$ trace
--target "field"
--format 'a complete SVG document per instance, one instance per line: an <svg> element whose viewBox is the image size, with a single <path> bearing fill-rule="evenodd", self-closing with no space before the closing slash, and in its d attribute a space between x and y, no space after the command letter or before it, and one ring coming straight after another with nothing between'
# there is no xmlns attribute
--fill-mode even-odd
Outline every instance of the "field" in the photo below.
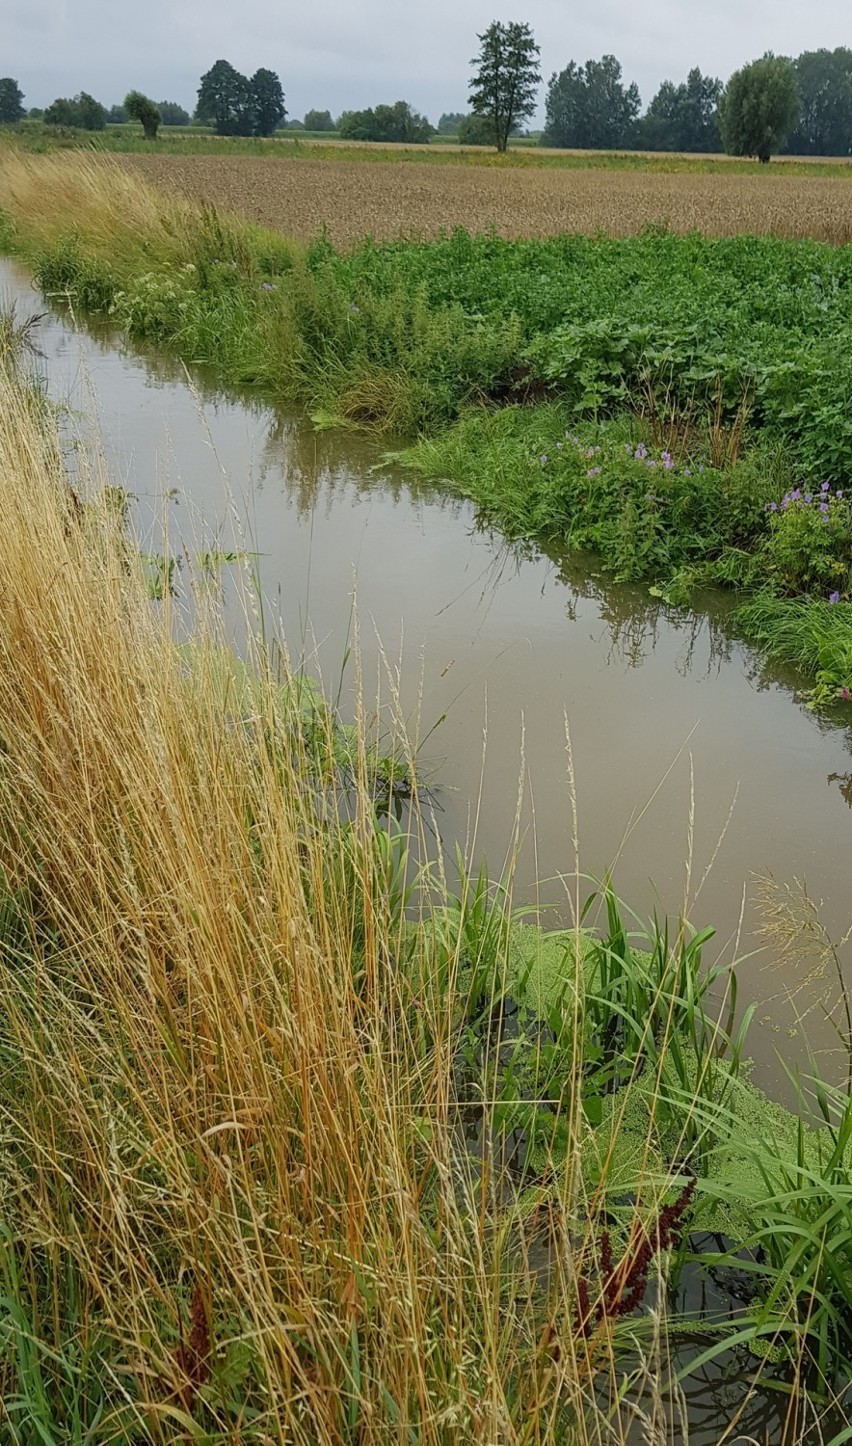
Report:
<svg viewBox="0 0 852 1446"><path fill-rule="evenodd" d="M493 231L507 239L544 237L569 232L631 236L651 225L721 236L749 233L814 238L839 243L852 240L852 179L834 175L792 173L784 166L743 174L721 171L711 174L643 169L536 166L439 165L410 159L377 165L332 158L313 160L307 147L303 159L215 156L129 155L123 161L154 185L230 211L303 240L311 240L324 225L335 244L350 246L362 238L432 237L459 226L475 231Z"/></svg>

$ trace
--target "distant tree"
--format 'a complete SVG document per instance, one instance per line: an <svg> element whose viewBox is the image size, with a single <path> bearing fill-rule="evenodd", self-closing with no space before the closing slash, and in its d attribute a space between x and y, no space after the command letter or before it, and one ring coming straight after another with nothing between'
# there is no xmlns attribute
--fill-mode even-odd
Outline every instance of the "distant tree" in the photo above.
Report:
<svg viewBox="0 0 852 1446"><path fill-rule="evenodd" d="M641 149L706 153L718 150L721 144L717 116L719 99L723 91L722 81L702 74L699 68L694 68L689 73L686 82L676 86L670 81L664 81L651 102L645 115L636 124L634 141Z"/></svg>
<svg viewBox="0 0 852 1446"><path fill-rule="evenodd" d="M177 103L172 101L162 101L157 104L161 117L161 121L164 126L187 126L190 122L190 116L187 110Z"/></svg>
<svg viewBox="0 0 852 1446"><path fill-rule="evenodd" d="M127 123L128 119L128 115L126 109L123 105L113 104L107 112L107 123L113 125L122 125Z"/></svg>
<svg viewBox="0 0 852 1446"><path fill-rule="evenodd" d="M158 129L161 123L161 113L155 103L139 91L131 90L127 95L124 102L124 107L129 118L139 121L142 125L146 141L156 141Z"/></svg>
<svg viewBox="0 0 852 1446"><path fill-rule="evenodd" d="M428 120L417 112L406 101L398 101L392 105L380 105L366 110L344 112L339 121L338 128L341 138L351 140L417 144L428 143L434 131Z"/></svg>
<svg viewBox="0 0 852 1446"><path fill-rule="evenodd" d="M305 130L306 128L304 124L301 120L288 117L283 124L283 130Z"/></svg>
<svg viewBox="0 0 852 1446"><path fill-rule="evenodd" d="M496 135L493 122L491 118L473 113L464 117L459 125L457 135L459 144L469 146L496 147Z"/></svg>
<svg viewBox="0 0 852 1446"><path fill-rule="evenodd" d="M72 99L58 98L44 111L44 123L95 131L100 131L105 128L107 120L107 110L86 92L81 92Z"/></svg>
<svg viewBox="0 0 852 1446"><path fill-rule="evenodd" d="M727 152L731 155L756 157L765 164L781 149L795 123L800 106L795 71L789 59L768 55L744 67L732 75L720 100L719 113L721 134Z"/></svg>
<svg viewBox="0 0 852 1446"><path fill-rule="evenodd" d="M553 74L549 83L546 104L546 122L542 140L545 145L581 149L614 149L631 144L633 128L641 106L640 94L635 82L625 87L622 81L622 67L614 55L604 55L600 61L590 60L583 67L572 61L562 72Z"/></svg>
<svg viewBox="0 0 852 1446"><path fill-rule="evenodd" d="M0 79L0 123L12 124L17 122L24 117L23 93L15 79L9 77Z"/></svg>
<svg viewBox="0 0 852 1446"><path fill-rule="evenodd" d="M249 84L251 96L252 130L254 135L264 137L271 136L284 121L286 114L283 90L278 76L269 69L259 68L250 79Z"/></svg>
<svg viewBox="0 0 852 1446"><path fill-rule="evenodd" d="M844 46L831 51L826 49L802 53L793 63L798 89L800 107L798 120L787 141L785 149L793 154L846 156L852 152L852 51Z"/></svg>
<svg viewBox="0 0 852 1446"><path fill-rule="evenodd" d="M467 119L465 113L445 113L441 115L438 123L437 130L439 134L450 135L458 135L459 126Z"/></svg>
<svg viewBox="0 0 852 1446"><path fill-rule="evenodd" d="M306 130L319 131L331 131L335 129L335 123L329 110L320 111L314 108L305 113L303 125Z"/></svg>
<svg viewBox="0 0 852 1446"><path fill-rule="evenodd" d="M43 120L45 112L43 108L35 107L31 107L27 113L27 117L32 120Z"/></svg>
<svg viewBox="0 0 852 1446"><path fill-rule="evenodd" d="M474 72L469 95L469 102L474 113L489 120L493 126L494 142L499 152L505 152L514 127L533 114L541 78L538 48L529 25L515 22L504 24L495 20L479 38L480 52L471 62Z"/></svg>
<svg viewBox="0 0 852 1446"><path fill-rule="evenodd" d="M195 114L200 121L213 124L218 135L246 135L251 133L253 120L251 87L249 80L225 60L219 60L201 77Z"/></svg>

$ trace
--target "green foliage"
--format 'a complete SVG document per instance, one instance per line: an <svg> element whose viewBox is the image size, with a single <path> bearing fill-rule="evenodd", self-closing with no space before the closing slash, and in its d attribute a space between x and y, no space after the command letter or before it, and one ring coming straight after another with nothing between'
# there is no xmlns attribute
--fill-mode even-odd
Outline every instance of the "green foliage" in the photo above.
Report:
<svg viewBox="0 0 852 1446"><path fill-rule="evenodd" d="M310 131L323 132L335 130L335 123L329 110L322 111L313 109L306 112L303 122L304 128Z"/></svg>
<svg viewBox="0 0 852 1446"><path fill-rule="evenodd" d="M495 21L479 36L480 48L478 55L470 62L475 71L470 85L469 102L474 113L488 120L492 126L497 150L504 153L514 128L533 114L540 82L539 47L535 42L530 26L519 22L503 23Z"/></svg>
<svg viewBox="0 0 852 1446"><path fill-rule="evenodd" d="M181 127L190 125L190 116L186 109L178 103L173 101L161 101L156 105L160 112L161 121L164 126Z"/></svg>
<svg viewBox="0 0 852 1446"><path fill-rule="evenodd" d="M633 142L643 149L697 153L718 151L720 147L717 110L723 87L721 81L710 76L704 76L697 67L689 71L686 82L676 86L670 81L663 82L644 115L634 126Z"/></svg>
<svg viewBox="0 0 852 1446"><path fill-rule="evenodd" d="M812 491L798 487L785 494L780 504L769 503L770 531L766 551L770 576L781 591L793 594L816 592L839 600L841 593L847 593L852 585L852 507L842 491L826 483Z"/></svg>
<svg viewBox="0 0 852 1446"><path fill-rule="evenodd" d="M561 72L553 74L548 85L545 128L542 138L543 143L550 146L578 149L613 149L630 145L633 127L640 110L640 97L637 85L623 86L621 65L614 55L604 55L600 61L588 60L584 68L573 61Z"/></svg>
<svg viewBox="0 0 852 1446"><path fill-rule="evenodd" d="M24 96L16 80L10 77L0 78L0 124L14 124L23 118L25 111L23 104Z"/></svg>
<svg viewBox="0 0 852 1446"><path fill-rule="evenodd" d="M361 111L345 111L340 118L338 128L341 139L347 140L392 143L427 144L434 131L428 120L413 109L408 102L399 100L391 105L381 105Z"/></svg>
<svg viewBox="0 0 852 1446"><path fill-rule="evenodd" d="M838 47L832 51L825 49L803 53L793 62L799 99L799 116L794 128L788 138L785 149L795 155L848 156L852 147L852 50L846 47Z"/></svg>
<svg viewBox="0 0 852 1446"><path fill-rule="evenodd" d="M449 113L443 113L440 117L437 128L438 135L457 135L459 128L466 117L465 112L453 112Z"/></svg>
<svg viewBox="0 0 852 1446"><path fill-rule="evenodd" d="M54 100L44 113L44 121L45 125L68 127L91 131L103 131L106 125L107 115L105 108L86 92L81 92L72 99L61 98Z"/></svg>
<svg viewBox="0 0 852 1446"><path fill-rule="evenodd" d="M719 104L720 129L725 148L730 155L755 156L764 164L782 148L795 122L800 107L795 71L790 61L768 54L762 58L744 67L731 76Z"/></svg>
<svg viewBox="0 0 852 1446"><path fill-rule="evenodd" d="M138 91L132 90L127 95L124 102L124 108L127 116L141 122L146 140L155 141L161 121L161 114L154 102Z"/></svg>
<svg viewBox="0 0 852 1446"><path fill-rule="evenodd" d="M735 617L736 623L743 636L756 645L773 660L796 668L816 680L811 699L815 706L831 704L839 699L846 702L852 700L852 604L842 601L834 603L818 600L796 600L783 598L767 590L738 608Z"/></svg>
<svg viewBox="0 0 852 1446"><path fill-rule="evenodd" d="M270 136L285 117L283 89L278 78L271 70L261 68L249 80L225 60L219 60L201 77L196 108L197 119L213 124L218 135L259 136Z"/></svg>
<svg viewBox="0 0 852 1446"><path fill-rule="evenodd" d="M253 134L262 137L271 136L284 121L286 114L283 90L278 75L266 68L259 68L250 79L249 84L251 96Z"/></svg>

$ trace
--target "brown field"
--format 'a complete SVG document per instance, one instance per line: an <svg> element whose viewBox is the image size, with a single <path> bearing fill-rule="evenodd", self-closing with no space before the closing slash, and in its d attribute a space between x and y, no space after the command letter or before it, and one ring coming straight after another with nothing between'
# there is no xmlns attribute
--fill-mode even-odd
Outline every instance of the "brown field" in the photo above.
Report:
<svg viewBox="0 0 852 1446"><path fill-rule="evenodd" d="M312 239L325 224L333 241L346 246L369 234L377 238L429 237L461 225L476 232L493 229L506 238L542 237L566 232L632 234L651 224L663 224L680 233L696 229L711 235L751 233L846 242L852 239L852 177L787 174L775 165L758 174L701 174L611 170L505 169L389 162L379 166L348 161L127 154L118 158L121 165L143 173L155 185L234 212L299 239Z"/></svg>

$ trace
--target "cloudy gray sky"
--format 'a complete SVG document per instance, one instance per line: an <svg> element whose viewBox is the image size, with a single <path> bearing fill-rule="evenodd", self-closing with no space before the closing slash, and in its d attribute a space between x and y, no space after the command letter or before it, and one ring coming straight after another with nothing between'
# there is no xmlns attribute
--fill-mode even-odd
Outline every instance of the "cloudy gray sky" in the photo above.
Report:
<svg viewBox="0 0 852 1446"><path fill-rule="evenodd" d="M290 114L299 118L309 106L339 110L404 98L435 120L443 110L465 109L469 59L476 49L476 35L493 19L521 19L530 22L540 45L544 77L568 63L613 51L621 60L626 78L637 81L646 104L663 78L681 79L693 63L725 79L736 66L770 49L782 54L852 43L852 11L847 0L601 0L572 5L565 0L527 0L504 9L506 0L427 0L420 6L401 0L141 0L0 0L0 74L17 77L30 106L85 89L109 105L135 86L158 99L175 99L192 109L199 76L216 58L226 58L245 73L266 65L281 74Z"/></svg>

